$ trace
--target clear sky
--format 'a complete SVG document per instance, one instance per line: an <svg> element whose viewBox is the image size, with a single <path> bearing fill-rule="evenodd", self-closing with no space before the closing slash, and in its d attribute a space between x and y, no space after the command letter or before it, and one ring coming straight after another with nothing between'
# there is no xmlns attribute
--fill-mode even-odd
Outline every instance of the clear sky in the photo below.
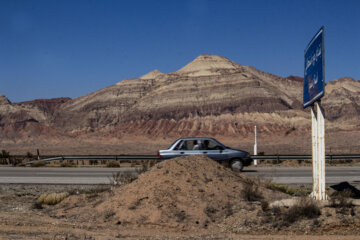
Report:
<svg viewBox="0 0 360 240"><path fill-rule="evenodd" d="M360 80L360 1L340 0L251 0L247 1L237 0L160 0L113 0L0 0L0 94L6 95L11 101L16 102L41 98L68 97L75 98L114 84L124 79L138 77L155 69L165 73L176 71L202 53L214 54L226 57L240 64L253 66L260 70L282 76L294 75L303 76L305 47L321 26L325 25L325 51L326 81L348 76Z"/></svg>

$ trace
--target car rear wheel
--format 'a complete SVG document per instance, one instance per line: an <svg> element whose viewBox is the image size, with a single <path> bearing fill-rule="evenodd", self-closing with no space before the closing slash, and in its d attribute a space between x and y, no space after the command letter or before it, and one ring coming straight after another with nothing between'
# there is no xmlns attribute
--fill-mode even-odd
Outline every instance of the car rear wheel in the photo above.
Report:
<svg viewBox="0 0 360 240"><path fill-rule="evenodd" d="M238 172L242 171L244 166L242 160L238 159L236 159L232 161L231 162L230 166L232 170Z"/></svg>

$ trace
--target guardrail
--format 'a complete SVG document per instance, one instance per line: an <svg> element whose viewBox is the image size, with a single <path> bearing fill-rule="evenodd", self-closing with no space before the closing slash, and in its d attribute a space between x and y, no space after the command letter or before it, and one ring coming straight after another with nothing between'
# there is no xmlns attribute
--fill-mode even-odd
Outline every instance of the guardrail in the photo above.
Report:
<svg viewBox="0 0 360 240"><path fill-rule="evenodd" d="M110 155L98 156L91 155L89 156L62 156L49 158L25 162L24 164L30 164L32 163L41 161L46 162L58 161L69 160L116 160L131 160L129 161L138 160L159 160L158 156L154 155L119 155L121 156L113 155L115 156Z"/></svg>
<svg viewBox="0 0 360 240"><path fill-rule="evenodd" d="M121 156L113 155L115 156L110 155L96 156L92 155L90 156L62 156L43 159L30 161L23 163L25 164L29 164L40 161L47 162L57 161L70 160L120 160L118 161L125 160L129 161L140 160L159 160L158 156L154 155L119 155ZM252 155L251 158L259 160L279 160L277 161L284 160L308 160L312 159L312 155ZM360 155L326 155L326 160L335 160L356 159L360 159Z"/></svg>
<svg viewBox="0 0 360 240"><path fill-rule="evenodd" d="M250 156L254 159L263 160L278 160L276 159L283 160L305 160L312 159L312 156L310 155L254 155ZM360 159L360 155L325 155L326 159L330 160L353 159Z"/></svg>

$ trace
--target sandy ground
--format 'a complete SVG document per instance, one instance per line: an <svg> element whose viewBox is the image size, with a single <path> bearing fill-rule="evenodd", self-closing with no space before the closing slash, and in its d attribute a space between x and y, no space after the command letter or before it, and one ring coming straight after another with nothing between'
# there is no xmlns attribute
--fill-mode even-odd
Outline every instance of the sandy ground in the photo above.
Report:
<svg viewBox="0 0 360 240"><path fill-rule="evenodd" d="M205 157L192 157L170 160L157 164L148 171L143 173L134 181L125 176L116 177L117 185L95 186L65 185L17 185L13 184L0 186L0 239L290 239L360 239L360 206L341 207L322 206L318 215L310 218L304 217L291 222L287 214L291 206L271 207L272 203L277 200L293 198L293 196L269 189L266 184L229 170ZM56 205L39 204L38 199L44 193L60 193L65 191L71 195ZM256 193L253 199L247 199L246 189L250 188ZM300 200L291 200L295 204Z"/></svg>

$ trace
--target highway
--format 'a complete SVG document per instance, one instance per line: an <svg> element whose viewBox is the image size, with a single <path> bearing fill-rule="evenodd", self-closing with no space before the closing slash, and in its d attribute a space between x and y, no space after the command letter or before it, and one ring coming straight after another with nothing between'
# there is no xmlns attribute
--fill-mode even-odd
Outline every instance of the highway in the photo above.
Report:
<svg viewBox="0 0 360 240"><path fill-rule="evenodd" d="M20 167L0 167L0 184L108 184L113 173L120 171L124 172L127 171L134 172L134 168L100 168L96 167L80 168L56 168L52 167L42 168ZM312 185L312 167L281 167L277 166L269 167L256 167L252 166L244 169L244 174L253 177L258 177L271 179L273 183L297 185ZM355 186L360 188L360 166L341 166L333 167L326 167L326 184L331 185L346 181Z"/></svg>

